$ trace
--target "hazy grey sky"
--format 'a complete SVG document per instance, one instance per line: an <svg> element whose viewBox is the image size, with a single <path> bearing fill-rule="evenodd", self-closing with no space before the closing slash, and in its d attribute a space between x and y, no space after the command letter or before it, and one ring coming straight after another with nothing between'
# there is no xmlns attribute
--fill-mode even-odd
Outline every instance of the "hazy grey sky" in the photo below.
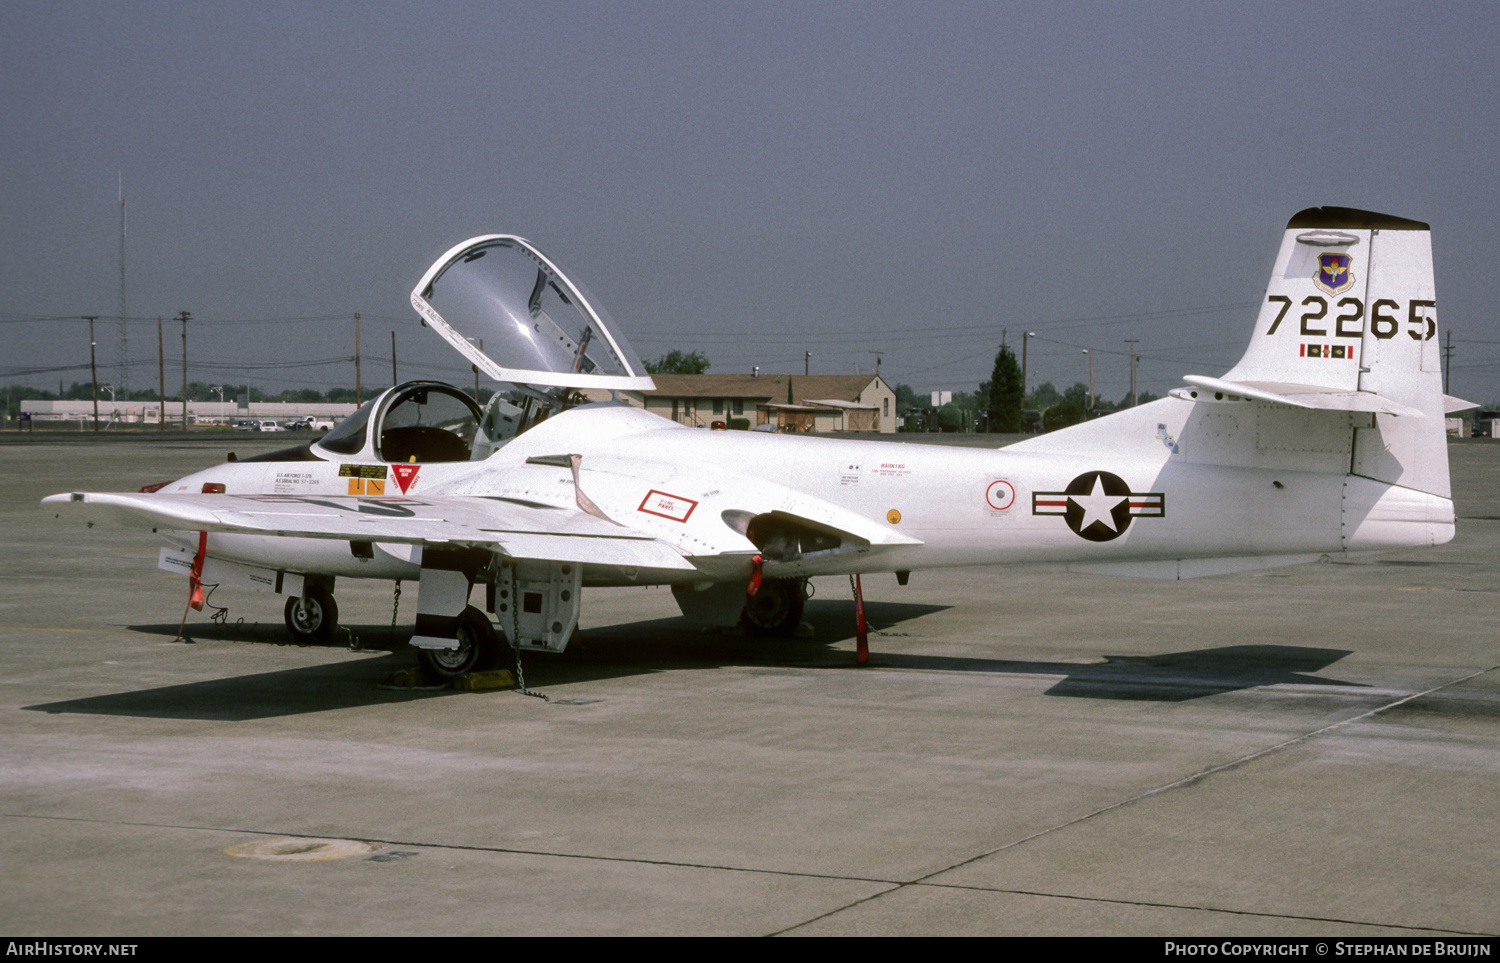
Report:
<svg viewBox="0 0 1500 963"><path fill-rule="evenodd" d="M390 331L397 334L403 376L469 377L410 310L407 293L431 260L465 236L496 231L526 235L593 291L647 358L676 347L707 352L716 371L801 370L805 350L818 374L871 370L878 350L889 381L968 391L987 377L1002 328L1039 332L1030 350L1031 383L1084 381L1091 346L1101 395L1120 397L1127 375L1123 339L1140 339L1143 386L1161 394L1183 373L1222 374L1242 352L1285 220L1304 207L1340 204L1429 221L1434 228L1440 319L1457 340L1452 391L1478 401L1500 400L1500 328L1493 322L1491 266L1496 260L1500 5L1492 3L334 3L80 3L9 0L0 7L0 333L0 379L48 385L88 378L84 370L16 378L17 369L87 364L86 324L22 319L118 314L118 173L123 173L129 214L128 309L132 386L156 384L156 316L191 311L189 361L264 365L353 355L353 310L362 312L367 384L389 379ZM276 370L191 369L193 380L260 383L268 388L353 382L352 365ZM167 328L168 391L179 379L180 328ZM100 361L116 360L119 323L100 321Z"/></svg>

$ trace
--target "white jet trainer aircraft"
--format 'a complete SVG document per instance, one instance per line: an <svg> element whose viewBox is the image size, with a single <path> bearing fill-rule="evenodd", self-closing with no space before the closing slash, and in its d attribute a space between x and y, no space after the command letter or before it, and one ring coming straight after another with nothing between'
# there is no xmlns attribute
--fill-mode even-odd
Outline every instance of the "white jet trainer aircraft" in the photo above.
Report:
<svg viewBox="0 0 1500 963"><path fill-rule="evenodd" d="M418 581L414 644L429 670L450 677L497 662L504 653L494 625L516 649L562 651L575 633L584 586L670 585L685 615L700 622L775 631L796 627L811 576L916 570L943 566L1052 563L1074 571L1180 579L1448 542L1454 533L1428 224L1364 211L1324 207L1300 212L1287 225L1248 351L1223 377L1187 376L1170 397L995 451L691 429L618 401L583 403L579 391L651 389L641 361L597 304L532 244L516 236L488 235L455 246L427 270L411 299L426 324L502 387L484 410L451 385L412 381L381 393L317 443L227 463L139 493L68 493L43 500L61 515L151 529L169 542L160 565L189 573L196 598L205 582L249 585L287 595L287 624L300 640L327 640L337 620L333 591L337 577Z"/></svg>

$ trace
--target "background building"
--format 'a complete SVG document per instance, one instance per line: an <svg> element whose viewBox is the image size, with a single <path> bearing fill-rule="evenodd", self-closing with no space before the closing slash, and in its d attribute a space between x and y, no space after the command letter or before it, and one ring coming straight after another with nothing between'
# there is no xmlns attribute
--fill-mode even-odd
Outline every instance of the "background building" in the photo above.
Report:
<svg viewBox="0 0 1500 963"><path fill-rule="evenodd" d="M275 420L283 424L304 416L328 418L336 422L350 415L357 407L351 403L314 402L310 403L258 402L243 404L232 401L189 401L187 407L188 419L193 426L231 425L241 419ZM65 422L92 424L95 403L91 400L49 400L31 399L20 401L20 410L34 424ZM155 401L111 401L102 398L97 404L100 424L137 425L158 426L162 417L162 403ZM182 427L182 402L168 401L165 406L166 425Z"/></svg>
<svg viewBox="0 0 1500 963"><path fill-rule="evenodd" d="M655 391L620 393L622 399L681 424L707 428L714 422L743 417L752 426L773 424L784 430L811 433L831 433L851 431L895 433L895 392L881 377L868 375L705 374L701 375L655 374Z"/></svg>

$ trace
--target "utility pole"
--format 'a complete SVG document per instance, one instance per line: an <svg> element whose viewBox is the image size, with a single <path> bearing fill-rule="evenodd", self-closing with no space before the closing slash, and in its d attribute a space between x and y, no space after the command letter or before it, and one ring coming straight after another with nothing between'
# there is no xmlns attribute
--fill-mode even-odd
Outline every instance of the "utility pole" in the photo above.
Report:
<svg viewBox="0 0 1500 963"><path fill-rule="evenodd" d="M1131 398L1131 408L1138 405L1136 370L1136 359L1135 344L1138 343L1138 339L1125 339L1126 343L1130 345L1129 354L1129 374Z"/></svg>
<svg viewBox="0 0 1500 963"><path fill-rule="evenodd" d="M360 315L357 309L354 313L355 329L355 344L356 352L355 356L356 374L356 406L362 405L361 365L360 330Z"/></svg>
<svg viewBox="0 0 1500 963"><path fill-rule="evenodd" d="M1451 358L1454 351L1452 340L1452 332L1451 328L1447 332L1447 345L1443 349L1443 389L1445 394L1450 394L1450 380Z"/></svg>
<svg viewBox="0 0 1500 963"><path fill-rule="evenodd" d="M90 342L90 361L93 404L93 430L97 433L99 429L98 402L98 387L95 357L95 336L94 323L98 316L82 316L89 322Z"/></svg>
<svg viewBox="0 0 1500 963"><path fill-rule="evenodd" d="M127 308L126 291L126 203L123 193L123 173L119 172L118 194L120 203L119 295L118 300L120 341L119 352L121 389L129 401L129 365Z"/></svg>
<svg viewBox="0 0 1500 963"><path fill-rule="evenodd" d="M471 364L471 369L474 375L474 400L476 404L480 404L479 389L479 370L476 364ZM472 343L476 343L480 353L483 353L483 338L466 338Z"/></svg>
<svg viewBox="0 0 1500 963"><path fill-rule="evenodd" d="M397 374L396 345L396 339L394 329L391 333L391 348L392 380L393 386L398 383Z"/></svg>
<svg viewBox="0 0 1500 963"><path fill-rule="evenodd" d="M1022 381L1023 405L1026 393L1027 371L1027 349L1030 339L1035 336L1035 332L1023 332L1023 348L1021 368Z"/></svg>
<svg viewBox="0 0 1500 963"><path fill-rule="evenodd" d="M165 427L164 353L164 344L162 318L159 314L158 319L159 365L159 406L158 431L164 431Z"/></svg>
<svg viewBox="0 0 1500 963"><path fill-rule="evenodd" d="M804 375L807 376L810 372L810 351L805 351L804 364Z"/></svg>
<svg viewBox="0 0 1500 963"><path fill-rule="evenodd" d="M1091 349L1082 349L1082 353L1088 354L1089 362L1089 403L1088 409L1091 414L1094 408L1094 387L1093 366L1092 353Z"/></svg>
<svg viewBox="0 0 1500 963"><path fill-rule="evenodd" d="M187 431L189 427L188 417L187 344L187 322L191 317L190 313L184 310L179 312L179 319L182 324L182 416L183 431Z"/></svg>

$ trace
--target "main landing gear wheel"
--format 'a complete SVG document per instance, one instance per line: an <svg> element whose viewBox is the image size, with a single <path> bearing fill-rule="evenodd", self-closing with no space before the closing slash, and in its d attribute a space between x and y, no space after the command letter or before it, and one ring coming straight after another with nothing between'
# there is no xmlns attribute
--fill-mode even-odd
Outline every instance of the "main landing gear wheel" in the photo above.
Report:
<svg viewBox="0 0 1500 963"><path fill-rule="evenodd" d="M789 635L800 624L805 606L804 579L765 579L755 596L748 598L741 617L742 621L751 633L758 635Z"/></svg>
<svg viewBox="0 0 1500 963"><path fill-rule="evenodd" d="M476 607L470 606L459 616L457 630L458 649L423 649L419 651L419 661L431 674L444 679L455 679L467 673L494 667L499 659L500 646L492 624L486 614Z"/></svg>
<svg viewBox="0 0 1500 963"><path fill-rule="evenodd" d="M333 598L325 589L310 586L301 597L295 596L288 598L284 613L285 621L296 642L301 645L324 644L331 639L337 626L338 610Z"/></svg>

